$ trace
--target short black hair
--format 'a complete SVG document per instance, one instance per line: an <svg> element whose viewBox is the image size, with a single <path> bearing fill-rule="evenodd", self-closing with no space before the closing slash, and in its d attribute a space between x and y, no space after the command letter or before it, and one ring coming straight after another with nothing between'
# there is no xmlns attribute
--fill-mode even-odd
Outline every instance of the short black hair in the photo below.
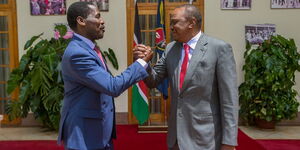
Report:
<svg viewBox="0 0 300 150"><path fill-rule="evenodd" d="M177 8L181 8L184 7L185 9L186 18L189 20L192 19L193 16L196 20L196 24L199 28L200 29L201 29L202 21L202 16L198 8L195 6L191 4L184 4L179 6L175 7Z"/></svg>
<svg viewBox="0 0 300 150"><path fill-rule="evenodd" d="M86 2L81 1L73 3L69 6L67 13L67 18L68 24L72 30L76 30L77 26L77 17L82 16L80 17L87 18L87 16L91 13L91 9L90 9L89 5L95 5L91 2Z"/></svg>

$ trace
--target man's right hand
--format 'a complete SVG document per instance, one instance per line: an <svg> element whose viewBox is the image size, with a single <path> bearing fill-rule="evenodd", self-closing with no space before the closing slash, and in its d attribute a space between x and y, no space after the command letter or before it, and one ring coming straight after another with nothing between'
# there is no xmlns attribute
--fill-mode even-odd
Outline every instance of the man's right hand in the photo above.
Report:
<svg viewBox="0 0 300 150"><path fill-rule="evenodd" d="M135 46L133 50L133 54L134 60L140 59L139 58L144 60L144 61L148 62L152 59L153 55L153 52L149 46L146 46L142 44L139 44Z"/></svg>

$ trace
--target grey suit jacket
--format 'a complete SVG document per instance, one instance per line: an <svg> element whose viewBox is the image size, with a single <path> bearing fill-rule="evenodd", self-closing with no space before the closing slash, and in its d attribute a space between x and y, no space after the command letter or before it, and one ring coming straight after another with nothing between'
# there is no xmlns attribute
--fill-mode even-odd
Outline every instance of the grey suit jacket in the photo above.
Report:
<svg viewBox="0 0 300 150"><path fill-rule="evenodd" d="M168 136L167 143L169 148L173 147L177 140L180 150L219 150L222 144L237 145L238 113L238 100L236 68L233 54L231 46L223 41L208 36L202 33L190 60L184 82L181 90L179 90L179 78L182 43L174 42L169 43L163 56L153 68L148 69L150 76L145 79L145 83L150 87L155 87L165 78L169 79L171 91L171 107L168 123Z"/></svg>

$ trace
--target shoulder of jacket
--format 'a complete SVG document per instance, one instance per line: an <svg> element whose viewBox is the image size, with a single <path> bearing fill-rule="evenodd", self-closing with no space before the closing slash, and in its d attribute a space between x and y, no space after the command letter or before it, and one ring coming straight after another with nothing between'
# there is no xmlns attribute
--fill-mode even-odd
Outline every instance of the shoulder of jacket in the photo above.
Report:
<svg viewBox="0 0 300 150"><path fill-rule="evenodd" d="M216 52L215 53L218 55L216 56L224 56L225 54L232 53L232 46L228 43L221 39L209 36L206 36L209 46L210 45L214 47L212 50Z"/></svg>
<svg viewBox="0 0 300 150"><path fill-rule="evenodd" d="M208 43L213 43L221 46L228 45L230 44L228 43L223 40L216 37L211 36L204 34L205 38L207 39Z"/></svg>
<svg viewBox="0 0 300 150"><path fill-rule="evenodd" d="M70 41L70 42L65 50L65 53L68 53L73 55L74 54L87 54L89 53L87 49L87 47L82 46L82 45L79 40L74 40Z"/></svg>
<svg viewBox="0 0 300 150"><path fill-rule="evenodd" d="M178 46L182 43L175 41L170 42L168 45L167 43L166 50L167 51L171 50L174 46L178 45Z"/></svg>

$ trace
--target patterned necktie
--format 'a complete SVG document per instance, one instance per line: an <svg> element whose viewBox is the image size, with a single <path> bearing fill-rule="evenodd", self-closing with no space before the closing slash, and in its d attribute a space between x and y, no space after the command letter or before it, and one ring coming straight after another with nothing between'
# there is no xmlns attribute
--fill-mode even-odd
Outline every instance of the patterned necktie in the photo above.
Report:
<svg viewBox="0 0 300 150"><path fill-rule="evenodd" d="M106 71L106 66L101 53L100 48L99 50L98 46L95 46L94 49L99 57L101 61L102 62L105 69Z"/></svg>
<svg viewBox="0 0 300 150"><path fill-rule="evenodd" d="M184 80L184 78L186 74L188 63L189 58L188 57L189 53L189 49L190 49L189 45L185 43L184 46L184 53L185 53L183 61L181 66L180 77L180 88L181 90Z"/></svg>

